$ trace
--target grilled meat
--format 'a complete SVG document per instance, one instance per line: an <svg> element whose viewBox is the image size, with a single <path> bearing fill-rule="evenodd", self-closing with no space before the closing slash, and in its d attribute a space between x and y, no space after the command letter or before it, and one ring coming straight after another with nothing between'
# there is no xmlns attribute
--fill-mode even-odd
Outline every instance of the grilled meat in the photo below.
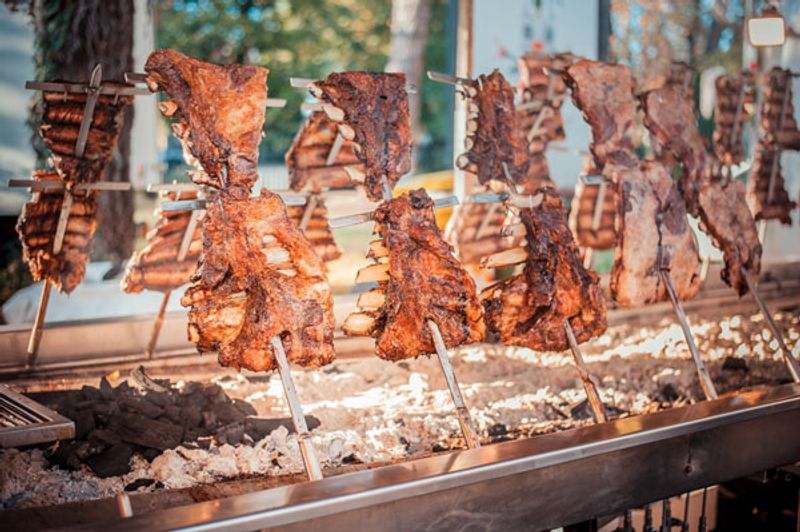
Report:
<svg viewBox="0 0 800 532"><path fill-rule="evenodd" d="M539 191L545 196L541 206L521 210L521 218L526 230L527 244L527 258L523 272L484 289L482 296L488 329L497 333L503 343L544 351L562 351L569 347L564 324L569 320L578 342L583 342L604 332L607 326L605 303L600 289L598 276L583 267L575 244L567 223L567 215L555 190L547 186Z"/></svg>
<svg viewBox="0 0 800 532"><path fill-rule="evenodd" d="M426 323L429 319L436 323L448 348L480 341L484 338L485 328L482 309L477 297L474 282L452 255L452 249L443 239L435 223L434 204L422 188L383 203L375 212L376 229L381 238L371 244L369 256L381 261L360 271L356 282L378 282L378 288L364 293L359 300L359 312L349 315L342 328L348 335L368 335L376 338L376 353L382 358L394 361L435 352L434 340Z"/></svg>
<svg viewBox="0 0 800 532"><path fill-rule="evenodd" d="M790 200L782 174L781 149L800 149L800 135L793 115L794 111L792 103L792 78L790 72L776 67L772 69L767 77L759 119L759 139L754 149L754 162L748 178L746 198L751 211L757 220L766 220L775 219L791 226L791 211L797 204Z"/></svg>
<svg viewBox="0 0 800 532"><path fill-rule="evenodd" d="M84 277L86 265L89 261L89 252L93 235L97 226L95 218L97 211L97 193L88 191L75 191L72 196L72 201L61 250L57 255L53 253L54 240L65 195L62 190L36 192L31 201L25 204L19 218L16 228L23 246L23 260L27 263L35 281L44 280L51 282L60 292L70 293L78 286ZM32 178L38 181L59 180L59 175L54 171L34 171Z"/></svg>
<svg viewBox="0 0 800 532"><path fill-rule="evenodd" d="M285 159L290 178L290 188L295 191L308 190L317 192L324 188L344 188L354 184L350 174L364 174L364 166L356 154L358 147L354 142L341 138L338 153L331 159L331 152L336 142L337 135L342 136L338 129L338 124L320 110L312 113L295 137L293 142L286 154Z"/></svg>
<svg viewBox="0 0 800 532"><path fill-rule="evenodd" d="M528 176L528 167L527 144L519 122L519 117L514 104L514 93L512 87L496 68L491 74L480 76L475 80L463 85L467 99L468 117L466 129L465 152L457 157L456 166L465 171L475 174L482 185L491 181L504 182L513 187L525 183Z"/></svg>
<svg viewBox="0 0 800 532"><path fill-rule="evenodd" d="M564 80L571 89L574 103L581 111L592 132L593 140L590 149L594 157L596 166L601 169L607 163L620 164L632 167L639 163L635 152L636 142L636 124L637 106L633 97L635 81L629 68L621 65L612 65L596 61L580 60L569 66L563 74Z"/></svg>
<svg viewBox="0 0 800 532"><path fill-rule="evenodd" d="M170 291L188 283L197 266L202 246L199 211L166 212L158 210L158 220L155 225L148 233L146 246L133 254L129 261L121 283L122 290L127 293L138 293L145 289L165 292ZM199 195L195 192L166 193L166 198L171 201L196 199ZM189 239L185 254L179 261L180 251L185 239ZM191 229L191 234L186 234Z"/></svg>
<svg viewBox="0 0 800 532"><path fill-rule="evenodd" d="M597 249L610 249L614 247L617 235L615 227L616 209L616 191L614 185L606 180L600 184L585 184L580 179L576 185L569 216L569 226L579 246Z"/></svg>
<svg viewBox="0 0 800 532"><path fill-rule="evenodd" d="M204 171L192 173L193 180L198 184L228 189L231 195L236 191L237 197L248 197L252 186L257 179L258 148L262 135L267 94L266 82L268 70L260 67L245 65L217 65L197 60L170 49L159 49L150 54L145 65L148 86L152 92L164 90L170 99L159 104L163 115L179 120L173 126L173 131L184 147L184 154L188 163Z"/></svg>
<svg viewBox="0 0 800 532"><path fill-rule="evenodd" d="M483 257L517 246L519 239L501 234L502 229L518 221L516 215L500 203L476 203L468 201L457 207L449 223L453 225L445 233L449 235L449 240L455 249L457 256L462 264L471 265L478 265Z"/></svg>
<svg viewBox="0 0 800 532"><path fill-rule="evenodd" d="M707 180L701 184L698 197L701 224L700 228L711 237L716 247L722 250L725 266L721 272L722 279L736 290L740 296L747 292L747 284L741 272L742 267L748 271L755 280L759 276L762 249L755 224L745 199L745 184L739 181L733 180L724 182Z"/></svg>
<svg viewBox="0 0 800 532"><path fill-rule="evenodd" d="M334 241L333 234L330 227L327 208L321 195L317 194L309 194L306 205L287 207L288 215L291 220L300 227L306 237L312 245L318 256L326 263L341 257L341 251Z"/></svg>
<svg viewBox="0 0 800 532"><path fill-rule="evenodd" d="M668 294L659 273L662 268L668 270L674 289L681 300L693 298L700 288L699 263L698 251L687 216L683 199L664 165L655 161L647 161L635 169L607 165L605 171L618 188L617 241L610 285L611 297L623 307L636 307L667 300Z"/></svg>
<svg viewBox="0 0 800 532"><path fill-rule="evenodd" d="M382 178L386 178L389 186L393 187L399 179L411 169L411 138L408 96L405 74L393 73L351 72L331 73L326 79L312 83L310 91L322 102L343 110L343 124L339 125L339 132L359 146L355 153L364 166L364 185L368 198L373 201L380 201L383 197Z"/></svg>
<svg viewBox="0 0 800 532"><path fill-rule="evenodd" d="M746 122L751 118L750 111L755 101L755 82L753 74L747 70L738 75L724 75L717 78L715 82L717 97L714 119L715 124L712 141L715 155L725 165L739 164L745 157L745 150L742 141L742 135Z"/></svg>
<svg viewBox="0 0 800 532"><path fill-rule="evenodd" d="M203 249L199 268L192 277L192 284L180 302L189 308L189 337L201 352L218 351L221 365L258 371L266 371L276 368L270 340L277 336L281 338L289 361L308 367L318 367L332 361L334 357L332 340L335 324L332 306L332 295L324 274L324 265L298 227L289 218L282 200L278 195L262 190L260 196L243 199L231 197L224 190L208 207L203 223Z"/></svg>

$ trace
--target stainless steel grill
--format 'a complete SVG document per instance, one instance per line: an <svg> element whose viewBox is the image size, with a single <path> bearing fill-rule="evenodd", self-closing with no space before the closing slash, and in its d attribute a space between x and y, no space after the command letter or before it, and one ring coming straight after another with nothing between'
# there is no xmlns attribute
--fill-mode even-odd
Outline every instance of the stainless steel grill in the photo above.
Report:
<svg viewBox="0 0 800 532"><path fill-rule="evenodd" d="M75 436L75 427L72 421L45 407L13 391L5 385L0 385L0 447L13 447L71 438Z"/></svg>

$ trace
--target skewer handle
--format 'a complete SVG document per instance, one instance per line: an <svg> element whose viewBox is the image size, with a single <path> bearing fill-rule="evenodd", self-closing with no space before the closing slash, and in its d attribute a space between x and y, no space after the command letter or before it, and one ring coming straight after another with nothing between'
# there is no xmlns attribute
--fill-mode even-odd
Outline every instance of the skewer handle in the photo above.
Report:
<svg viewBox="0 0 800 532"><path fill-rule="evenodd" d="M596 423L603 423L607 421L607 417L598 391L586 367L578 344L571 325L567 319L564 323L564 327L566 334L573 356L577 368L590 404Z"/></svg>
<svg viewBox="0 0 800 532"><path fill-rule="evenodd" d="M171 291L165 292L157 315L153 324L150 337L146 349L145 353L148 360L152 359L154 354L156 345L158 340L163 323L166 309L171 295Z"/></svg>
<svg viewBox="0 0 800 532"><path fill-rule="evenodd" d="M43 285L39 304L29 340L27 351L27 368L30 369L35 365L41 338L43 326L52 286L49 281L45 281Z"/></svg>
<svg viewBox="0 0 800 532"><path fill-rule="evenodd" d="M291 375L288 363L281 339L277 336L272 338L273 353L276 361L284 392L290 411L295 429L298 435L298 442L308 478L310 480L319 480L323 478L318 460L310 438L308 429Z"/></svg>
<svg viewBox="0 0 800 532"><path fill-rule="evenodd" d="M120 517L124 518L128 518L133 516L133 512L131 502L129 496L125 493L118 493L116 497L117 504Z"/></svg>
<svg viewBox="0 0 800 532"><path fill-rule="evenodd" d="M445 344L440 331L435 322L430 319L427 323L433 337L435 347L445 379L456 409L458 420L468 448L472 449L480 447L480 443L472 421L471 416L462 396Z"/></svg>
<svg viewBox="0 0 800 532"><path fill-rule="evenodd" d="M780 331L772 315L765 302L761 296L749 271L742 266L741 270L750 292L756 301L773 335L778 342L780 348L792 378L795 383L800 383L800 365L786 344Z"/></svg>
<svg viewBox="0 0 800 532"><path fill-rule="evenodd" d="M670 276L668 270L659 270L664 283L685 338L696 367L702 389L707 400L713 400L719 398L714 384L700 355L694 340L684 311L671 282Z"/></svg>

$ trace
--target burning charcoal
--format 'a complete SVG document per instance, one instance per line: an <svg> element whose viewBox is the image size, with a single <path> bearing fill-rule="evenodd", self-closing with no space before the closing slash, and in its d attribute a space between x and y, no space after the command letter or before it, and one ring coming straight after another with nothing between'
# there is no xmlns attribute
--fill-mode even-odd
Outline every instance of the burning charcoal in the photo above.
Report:
<svg viewBox="0 0 800 532"><path fill-rule="evenodd" d="M112 431L100 429L95 429L88 434L87 439L90 443L97 445L110 446L120 443L121 439L118 434Z"/></svg>
<svg viewBox="0 0 800 532"><path fill-rule="evenodd" d="M72 418L75 423L75 440L83 440L95 427L94 417L91 410L78 410L74 418Z"/></svg>
<svg viewBox="0 0 800 532"><path fill-rule="evenodd" d="M49 460L54 463L65 469L72 470L78 470L82 466L81 461L77 454L77 449L79 445L79 442L73 441L60 441L53 452L49 455Z"/></svg>
<svg viewBox="0 0 800 532"><path fill-rule="evenodd" d="M202 426L208 430L214 430L218 424L218 422L215 413L212 411L202 411L202 417L203 421Z"/></svg>
<svg viewBox="0 0 800 532"><path fill-rule="evenodd" d="M226 443L232 445L236 445L242 443L244 436L244 422L236 422L227 425L218 430L215 435L218 444L222 445Z"/></svg>
<svg viewBox="0 0 800 532"><path fill-rule="evenodd" d="M151 486L155 481L154 479L146 478L141 478L135 480L124 487L124 490L129 492L138 490L139 488Z"/></svg>
<svg viewBox="0 0 800 532"><path fill-rule="evenodd" d="M199 440L200 438L207 437L210 435L209 431L201 428L188 428L185 430L183 442L194 442Z"/></svg>
<svg viewBox="0 0 800 532"><path fill-rule="evenodd" d="M244 413L231 402L220 402L213 404L212 411L219 425L227 425L229 424L243 421L246 416Z"/></svg>
<svg viewBox="0 0 800 532"><path fill-rule="evenodd" d="M182 409L175 405L169 405L164 408L164 413L162 417L166 417L169 420L177 423L181 423L182 421L181 415Z"/></svg>
<svg viewBox="0 0 800 532"><path fill-rule="evenodd" d="M174 403L174 399L169 392L165 392L147 391L144 395L144 399L158 406L163 407Z"/></svg>
<svg viewBox="0 0 800 532"><path fill-rule="evenodd" d="M182 407L180 415L183 426L187 428L192 428L200 426L203 420L202 412L200 407L196 405L187 405Z"/></svg>
<svg viewBox="0 0 800 532"><path fill-rule="evenodd" d="M141 397L131 396L125 396L119 400L120 407L127 412L137 413L152 419L159 417L163 412L162 408Z"/></svg>
<svg viewBox="0 0 800 532"><path fill-rule="evenodd" d="M229 399L222 388L216 384L209 384L204 386L203 393L208 399L211 403L219 403L228 402Z"/></svg>
<svg viewBox="0 0 800 532"><path fill-rule="evenodd" d="M101 454L91 457L86 460L87 465L100 477L104 478L126 474L130 471L130 459L133 453L133 447L124 443L119 443L109 448Z"/></svg>
<svg viewBox="0 0 800 532"><path fill-rule="evenodd" d="M83 398L88 401L98 401L102 400L102 396L99 389L92 387L93 386L84 385L81 389L81 394Z"/></svg>
<svg viewBox="0 0 800 532"><path fill-rule="evenodd" d="M243 400L237 399L233 399L233 405L241 412L246 416L256 416L257 412L255 408L249 403Z"/></svg>
<svg viewBox="0 0 800 532"><path fill-rule="evenodd" d="M183 438L183 426L155 420L133 413L127 413L120 416L121 426L118 432L123 441L145 447L162 450L170 449L178 446Z"/></svg>
<svg viewBox="0 0 800 532"><path fill-rule="evenodd" d="M722 367L722 370L729 371L741 371L748 372L749 370L747 363L744 359L735 357L727 356L724 360Z"/></svg>
<svg viewBox="0 0 800 532"><path fill-rule="evenodd" d="M118 406L116 402L112 401L108 402L104 401L93 404L91 408L92 413L98 418L102 420L106 420L110 417L114 415L118 412Z"/></svg>
<svg viewBox="0 0 800 532"><path fill-rule="evenodd" d="M500 423L498 423L489 427L487 433L489 437L493 437L507 435L508 431L506 426Z"/></svg>
<svg viewBox="0 0 800 532"><path fill-rule="evenodd" d="M103 399L108 400L114 400L114 390L106 378L107 377L103 377L100 382L100 386L99 391Z"/></svg>
<svg viewBox="0 0 800 532"><path fill-rule="evenodd" d="M129 373L135 387L142 391L168 392L169 384L167 380L167 387L163 386L146 375L143 367L141 365Z"/></svg>

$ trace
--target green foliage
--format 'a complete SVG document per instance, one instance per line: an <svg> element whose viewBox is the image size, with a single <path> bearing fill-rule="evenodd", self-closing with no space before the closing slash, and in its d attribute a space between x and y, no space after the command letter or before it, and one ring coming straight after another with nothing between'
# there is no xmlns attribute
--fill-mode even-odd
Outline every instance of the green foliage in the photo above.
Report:
<svg viewBox="0 0 800 532"><path fill-rule="evenodd" d="M418 172L423 173L452 167L452 154L448 147L448 141L452 123L454 92L451 86L431 81L425 75L421 89L422 104L421 118L423 133L418 152ZM425 70L447 72L448 54L453 52L447 48L446 28L448 13L448 0L434 0L432 3L428 37L425 53Z"/></svg>

